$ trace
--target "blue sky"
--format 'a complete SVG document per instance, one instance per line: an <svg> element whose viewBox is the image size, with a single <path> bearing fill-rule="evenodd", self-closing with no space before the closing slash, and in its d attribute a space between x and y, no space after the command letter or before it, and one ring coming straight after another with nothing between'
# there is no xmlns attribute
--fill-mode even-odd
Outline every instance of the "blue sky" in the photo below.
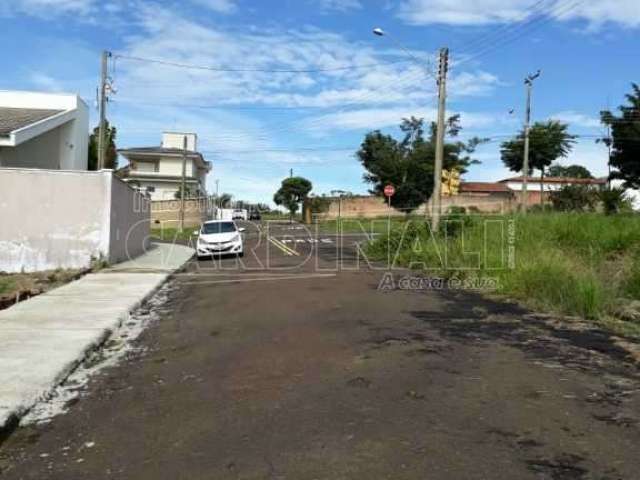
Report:
<svg viewBox="0 0 640 480"><path fill-rule="evenodd" d="M462 114L463 138L477 135L495 138L475 155L483 162L466 175L467 180L492 181L510 175L501 165L498 142L523 126L524 76L540 68L544 72L535 85L533 120L556 118L570 122L572 132L584 136L566 163L580 163L599 175L606 174L606 152L591 138L603 132L597 120L600 109L619 106L632 81L639 82L640 6L636 0L364 0L15 0L0 4L0 37L5 57L0 68L0 88L78 92L92 108L92 125L96 123L95 98L101 49L109 49L115 56L110 69L116 91L107 114L119 130L118 147L158 145L162 130L194 131L199 135L199 148L213 164L209 190L219 178L222 190L242 199L267 202L289 169L312 180L316 194L341 189L363 194L362 169L353 155L367 130L380 129L396 134L400 118L411 115L435 118L435 81L424 72L442 45L451 47L448 111ZM189 69L132 60L130 56L240 71ZM417 64L389 38L372 36L371 29L380 25L424 63ZM269 72L264 70L300 70L308 72Z"/></svg>

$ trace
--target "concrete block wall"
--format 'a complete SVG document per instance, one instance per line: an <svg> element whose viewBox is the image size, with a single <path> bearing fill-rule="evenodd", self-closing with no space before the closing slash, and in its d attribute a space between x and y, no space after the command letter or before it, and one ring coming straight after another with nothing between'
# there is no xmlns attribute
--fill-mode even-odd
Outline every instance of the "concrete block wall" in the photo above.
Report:
<svg viewBox="0 0 640 480"><path fill-rule="evenodd" d="M149 214L148 201L122 182L114 178L112 170L98 172L28 169L0 168L0 271L12 272L49 270L59 268L87 268L93 259L103 258L113 263L138 254L146 248L149 232L148 228Z"/></svg>
<svg viewBox="0 0 640 480"><path fill-rule="evenodd" d="M323 213L313 214L314 218L321 219L336 219L339 211L342 218L371 218L391 216L396 217L405 215L405 213L394 208L389 209L386 200L380 197L372 196L364 196L360 197L343 197L340 206L338 199L332 199L327 211ZM456 196L442 198L442 208L445 213L450 206L474 207L481 213L506 213L512 210L515 204L511 196L497 195L476 195L463 194ZM431 202L427 202L412 212L413 214L424 215L431 211Z"/></svg>
<svg viewBox="0 0 640 480"><path fill-rule="evenodd" d="M160 200L151 202L151 224L152 228L179 228L181 200ZM213 206L207 197L192 199L185 199L185 226L190 228L199 226L203 222L213 218Z"/></svg>

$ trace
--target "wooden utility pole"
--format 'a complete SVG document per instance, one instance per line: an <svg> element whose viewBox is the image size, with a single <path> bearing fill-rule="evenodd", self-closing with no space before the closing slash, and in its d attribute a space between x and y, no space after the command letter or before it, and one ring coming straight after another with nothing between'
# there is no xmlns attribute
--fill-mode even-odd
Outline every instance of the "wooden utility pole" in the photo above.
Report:
<svg viewBox="0 0 640 480"><path fill-rule="evenodd" d="M180 199L181 197L180 214L180 232L184 231L185 202L186 191L186 175L187 153L187 136L185 135L183 139L183 148L182 167L181 188L181 192Z"/></svg>
<svg viewBox="0 0 640 480"><path fill-rule="evenodd" d="M101 53L101 76L99 94L100 94L99 103L99 124L97 162L97 170L103 169L105 165L106 147L106 115L107 93L108 58L112 55L106 50Z"/></svg>
<svg viewBox="0 0 640 480"><path fill-rule="evenodd" d="M441 48L440 53L438 79L439 95L437 124L434 175L434 181L432 209L432 227L433 231L438 231L440 222L441 212L441 191L442 171L444 152L445 129L446 100L446 84L448 68L448 60L449 52L448 48Z"/></svg>
<svg viewBox="0 0 640 480"><path fill-rule="evenodd" d="M528 75L525 79L526 90L527 94L525 120L525 127L524 132L525 136L524 143L523 173L523 177L521 199L521 208L523 213L526 213L528 205L528 192L527 188L529 171L529 160L530 138L531 103L533 81L539 77L541 73L539 69L536 74Z"/></svg>

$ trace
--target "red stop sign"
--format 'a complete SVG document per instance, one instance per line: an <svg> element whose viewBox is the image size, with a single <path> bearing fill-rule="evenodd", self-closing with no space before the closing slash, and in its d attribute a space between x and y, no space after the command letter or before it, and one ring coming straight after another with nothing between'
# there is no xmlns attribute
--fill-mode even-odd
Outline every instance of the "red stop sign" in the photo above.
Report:
<svg viewBox="0 0 640 480"><path fill-rule="evenodd" d="M384 188L384 195L387 197L392 197L395 193L395 189L393 185L386 185Z"/></svg>

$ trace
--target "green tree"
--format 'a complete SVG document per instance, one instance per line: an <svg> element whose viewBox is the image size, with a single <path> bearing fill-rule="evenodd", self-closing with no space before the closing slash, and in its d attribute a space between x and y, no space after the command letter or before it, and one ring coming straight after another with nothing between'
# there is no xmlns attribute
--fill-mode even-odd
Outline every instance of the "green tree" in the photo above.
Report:
<svg viewBox="0 0 640 480"><path fill-rule="evenodd" d="M221 193L217 198L214 194L214 197L216 205L220 208L229 208L231 205L233 196L231 194L225 193Z"/></svg>
<svg viewBox="0 0 640 480"><path fill-rule="evenodd" d="M396 193L391 199L391 205L395 208L404 210L408 213L414 210L429 199L433 191L433 179L436 138L436 124L431 122L428 140L424 136L424 120L414 117L402 120L400 128L404 135L402 139L398 140L377 130L367 134L357 153L358 158L365 169L364 180L372 186L370 193L382 196L385 185L390 184L395 187ZM457 141L445 142L444 150L443 169L457 168L463 174L471 164L480 163L470 157L477 146L486 140L474 138L467 142ZM446 135L451 138L457 137L461 130L459 114L448 118Z"/></svg>
<svg viewBox="0 0 640 480"><path fill-rule="evenodd" d="M576 136L569 133L567 124L553 120L545 122L537 122L530 128L529 171L524 173L529 177L534 169L540 171L541 187L541 203L545 199L542 195L545 171L553 162L568 155L576 142ZM520 172L523 168L524 146L525 133L523 129L514 139L503 142L501 146L501 154L502 160L506 167L515 172Z"/></svg>
<svg viewBox="0 0 640 480"><path fill-rule="evenodd" d="M174 193L174 198L177 199L181 199L182 197L182 186L180 185L178 190ZM191 197L192 197L192 193L188 186L185 186L184 192L185 192L184 198L187 199Z"/></svg>
<svg viewBox="0 0 640 480"><path fill-rule="evenodd" d="M555 164L548 168L548 176L555 177L575 178L586 179L592 179L593 177L590 171L586 168L580 165L575 165L563 166L559 164Z"/></svg>
<svg viewBox="0 0 640 480"><path fill-rule="evenodd" d="M312 183L308 180L302 177L288 177L283 180L279 189L274 195L274 201L278 206L283 206L289 210L291 220L294 214L298 211L300 203L304 201L312 189Z"/></svg>
<svg viewBox="0 0 640 480"><path fill-rule="evenodd" d="M117 131L115 126L110 126L109 122L105 122L105 137L107 141L107 145L104 168L109 169L117 169L117 148L115 143ZM89 138L88 157L88 170L97 170L98 162L98 149L99 127L95 127Z"/></svg>
<svg viewBox="0 0 640 480"><path fill-rule="evenodd" d="M604 142L611 146L611 166L616 170L612 170L611 179L622 179L626 188L640 189L640 85L633 83L632 88L632 93L625 95L629 105L623 105L619 107L620 115L616 116L610 111L601 111L601 119L603 123L611 127L611 139Z"/></svg>

